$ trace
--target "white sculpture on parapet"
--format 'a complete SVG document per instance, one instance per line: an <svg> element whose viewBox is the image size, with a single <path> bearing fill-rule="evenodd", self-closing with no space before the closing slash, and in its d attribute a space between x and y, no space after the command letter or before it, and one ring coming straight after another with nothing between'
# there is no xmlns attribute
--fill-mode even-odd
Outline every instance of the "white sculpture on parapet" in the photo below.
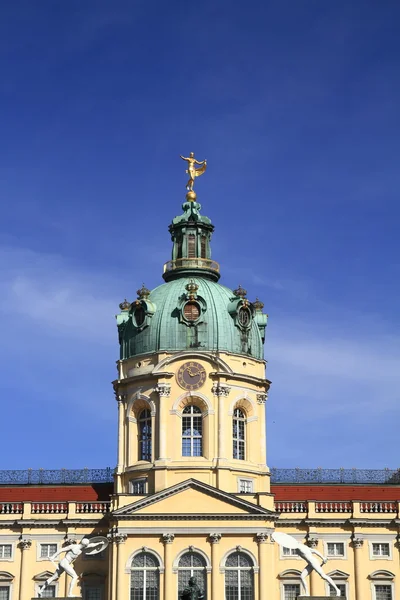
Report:
<svg viewBox="0 0 400 600"><path fill-rule="evenodd" d="M306 577L314 570L319 574L321 578L329 583L336 591L336 596L341 596L340 591L331 578L323 571L322 566L329 560L316 550L305 545L299 542L293 537L285 533L278 532L274 532L271 536L274 541L283 547L295 550L299 556L303 558L308 563L301 573L301 582L304 592L304 596L309 596L309 592ZM322 561L321 566L318 561L312 554L319 556Z"/></svg>
<svg viewBox="0 0 400 600"><path fill-rule="evenodd" d="M96 554L104 550L108 545L108 539L104 537L98 536L90 539L84 538L79 542L66 546L54 554L50 559L56 568L54 574L49 577L40 589L37 596L41 597L46 588L59 578L62 573L64 572L72 578L69 587L68 597L77 597L72 593L75 585L78 579L78 576L73 567L74 562L83 552L87 555L91 555ZM53 561L62 553L66 553L64 557L57 563Z"/></svg>

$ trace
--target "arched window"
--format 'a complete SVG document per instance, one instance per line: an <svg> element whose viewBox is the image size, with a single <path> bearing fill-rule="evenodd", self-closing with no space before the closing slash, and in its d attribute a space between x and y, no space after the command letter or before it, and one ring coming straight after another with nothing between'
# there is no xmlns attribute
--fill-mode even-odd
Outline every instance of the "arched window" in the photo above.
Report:
<svg viewBox="0 0 400 600"><path fill-rule="evenodd" d="M190 577L194 577L196 583L206 599L206 583L207 579L206 572L206 560L198 553L190 551L181 556L178 565L178 598L180 598L183 591L188 585Z"/></svg>
<svg viewBox="0 0 400 600"><path fill-rule="evenodd" d="M227 558L225 564L225 600L253 600L254 596L254 591L253 560L246 554L240 551L230 554Z"/></svg>
<svg viewBox="0 0 400 600"><path fill-rule="evenodd" d="M133 558L131 566L131 589L130 600L159 600L159 561L154 555L147 552L142 552Z"/></svg>
<svg viewBox="0 0 400 600"><path fill-rule="evenodd" d="M233 458L238 459L245 460L245 439L246 421L246 417L244 413L240 408L235 408L233 416Z"/></svg>
<svg viewBox="0 0 400 600"><path fill-rule="evenodd" d="M139 416L139 460L151 461L151 437L152 433L151 428L151 414L150 410L146 409L142 410Z"/></svg>
<svg viewBox="0 0 400 600"><path fill-rule="evenodd" d="M201 411L196 405L189 405L184 408L182 415L182 456L202 456L202 416Z"/></svg>

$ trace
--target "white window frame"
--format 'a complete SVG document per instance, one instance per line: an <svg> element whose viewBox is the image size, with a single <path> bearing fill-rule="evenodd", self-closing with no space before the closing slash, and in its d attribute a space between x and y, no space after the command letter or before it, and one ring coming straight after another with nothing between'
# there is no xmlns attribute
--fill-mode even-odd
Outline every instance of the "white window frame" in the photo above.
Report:
<svg viewBox="0 0 400 600"><path fill-rule="evenodd" d="M393 560L393 542L388 540L373 540L369 542L369 550L370 560ZM373 545L375 544L383 544L388 545L389 549L389 554L388 556L384 555L374 555L373 552Z"/></svg>
<svg viewBox="0 0 400 600"><path fill-rule="evenodd" d="M129 484L129 493L133 495L138 495L138 496L142 495L146 495L148 492L148 478L146 477L142 477L140 478L134 478L130 479ZM143 494L139 493L133 491L133 484L144 483L144 490Z"/></svg>
<svg viewBox="0 0 400 600"><path fill-rule="evenodd" d="M283 546L279 546L280 552L280 559L285 560L297 560L301 558L298 553L293 550L294 553L286 554L284 554L284 548ZM292 549L288 549L291 550L292 553ZM288 582L291 583L293 582Z"/></svg>
<svg viewBox="0 0 400 600"><path fill-rule="evenodd" d="M347 560L347 540L339 539L335 540L331 539L327 540L324 540L323 545L324 543L324 552L325 556L329 558L331 560ZM328 544L342 544L343 546L343 555L340 555L328 554Z"/></svg>
<svg viewBox="0 0 400 600"><path fill-rule="evenodd" d="M35 583L35 598L39 598L39 591L41 587L42 587L46 580L44 579L43 581ZM50 586L54 586L55 588L55 598L60 597L58 596L59 588L59 582L58 580L51 583Z"/></svg>
<svg viewBox="0 0 400 600"><path fill-rule="evenodd" d="M247 494L254 493L254 479L245 477L238 477L237 480L237 485L238 493L244 494L249 493ZM248 483L250 483L251 489L251 491L245 492L244 492L240 490L240 486L242 481Z"/></svg>
<svg viewBox="0 0 400 600"><path fill-rule="evenodd" d="M0 562L10 562L14 561L14 549L15 545L13 542L9 542L5 541L0 543L0 547L5 546L11 546L11 556L9 557L1 557L0 555Z"/></svg>
<svg viewBox="0 0 400 600"><path fill-rule="evenodd" d="M382 579L378 578L374 578L372 582L371 583L371 596L373 600L377 600L375 586L378 585L390 586L391 588L392 600L395 600L395 590L394 583L393 581L382 578Z"/></svg>
<svg viewBox="0 0 400 600"><path fill-rule="evenodd" d="M56 552L58 552L60 548L60 542L57 542L53 540L49 541L44 541L42 540L37 542L37 561L50 561L50 557L42 557L41 554L41 547L44 545L57 545Z"/></svg>

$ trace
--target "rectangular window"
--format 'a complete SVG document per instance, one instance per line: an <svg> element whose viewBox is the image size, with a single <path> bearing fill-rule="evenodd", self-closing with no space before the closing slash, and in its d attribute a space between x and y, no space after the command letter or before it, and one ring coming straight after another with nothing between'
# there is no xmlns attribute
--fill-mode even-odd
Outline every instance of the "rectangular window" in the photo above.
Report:
<svg viewBox="0 0 400 600"><path fill-rule="evenodd" d="M8 586L0 586L0 600L9 600L10 596L10 587Z"/></svg>
<svg viewBox="0 0 400 600"><path fill-rule="evenodd" d="M189 234L188 237L188 258L195 258L196 256L196 247L195 249L196 238L194 234Z"/></svg>
<svg viewBox="0 0 400 600"><path fill-rule="evenodd" d="M41 544L40 547L40 558L49 558L53 556L57 551L57 544Z"/></svg>
<svg viewBox="0 0 400 600"><path fill-rule="evenodd" d="M292 556L297 557L299 556L296 550L297 549L285 548L287 547L282 547L282 555L286 557L287 556Z"/></svg>
<svg viewBox="0 0 400 600"><path fill-rule="evenodd" d="M147 493L147 479L145 478L141 478L139 479L134 479L130 481L131 494L133 494L142 495Z"/></svg>
<svg viewBox="0 0 400 600"><path fill-rule="evenodd" d="M284 584L284 600L297 600L297 599L300 594L300 584Z"/></svg>
<svg viewBox="0 0 400 600"><path fill-rule="evenodd" d="M375 585L375 600L393 600L392 591L392 586L390 585Z"/></svg>
<svg viewBox="0 0 400 600"><path fill-rule="evenodd" d="M374 557L389 557L390 555L390 548L389 543L373 543L372 546L372 553Z"/></svg>
<svg viewBox="0 0 400 600"><path fill-rule="evenodd" d="M339 588L340 592L340 597L346 597L346 584L336 583L336 586ZM331 597L337 597L335 588L333 586L329 585L329 593Z"/></svg>
<svg viewBox="0 0 400 600"><path fill-rule="evenodd" d="M42 592L41 597L44 598L55 598L56 596L56 586L54 585L50 585Z"/></svg>
<svg viewBox="0 0 400 600"><path fill-rule="evenodd" d="M342 542L328 542L327 545L327 555L330 557L344 557L344 543Z"/></svg>
<svg viewBox="0 0 400 600"><path fill-rule="evenodd" d="M239 479L239 492L242 493L249 493L253 492L253 481L244 479Z"/></svg>
<svg viewBox="0 0 400 600"><path fill-rule="evenodd" d="M201 239L201 258L207 258L206 255L206 240L205 236L202 236Z"/></svg>
<svg viewBox="0 0 400 600"><path fill-rule="evenodd" d="M3 544L1 545L0 546L0 559L8 559L12 557L12 545L10 544Z"/></svg>

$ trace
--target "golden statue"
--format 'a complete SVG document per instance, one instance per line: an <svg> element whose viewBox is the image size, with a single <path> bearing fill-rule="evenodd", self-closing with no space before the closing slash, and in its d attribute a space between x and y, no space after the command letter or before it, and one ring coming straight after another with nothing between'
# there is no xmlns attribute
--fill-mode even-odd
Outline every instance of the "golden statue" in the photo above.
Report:
<svg viewBox="0 0 400 600"><path fill-rule="evenodd" d="M187 192L194 194L193 189L194 182L195 178L203 174L206 170L207 164L206 160L202 161L198 161L194 158L194 154L195 153L191 152L188 158L181 155L179 156L188 163L188 167L186 171L189 175L189 179L186 185ZM195 166L196 164L200 166L197 170Z"/></svg>

